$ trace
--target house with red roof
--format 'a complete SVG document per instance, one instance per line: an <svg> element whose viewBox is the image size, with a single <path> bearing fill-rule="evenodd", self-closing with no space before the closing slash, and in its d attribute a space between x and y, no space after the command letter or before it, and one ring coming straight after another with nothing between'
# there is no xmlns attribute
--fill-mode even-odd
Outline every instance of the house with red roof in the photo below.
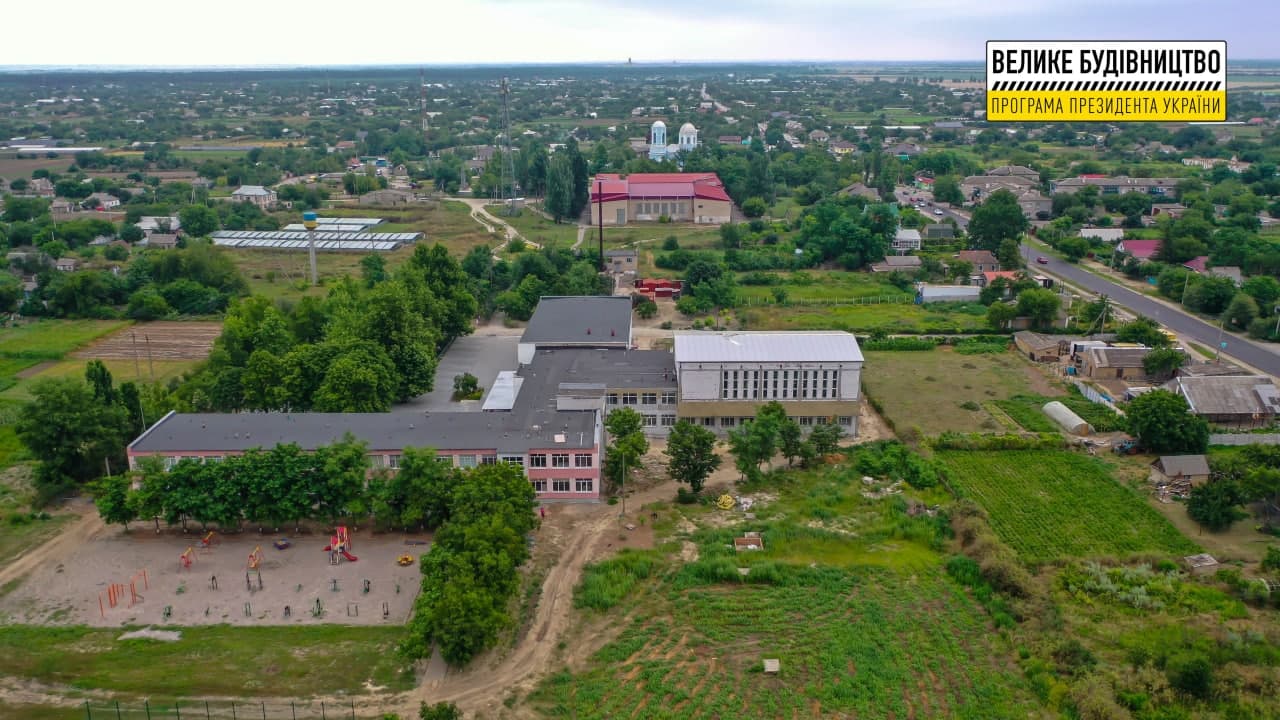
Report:
<svg viewBox="0 0 1280 720"><path fill-rule="evenodd" d="M590 208L592 224L599 224L602 212L604 225L620 226L633 222L655 222L663 218L676 222L719 225L730 221L733 204L721 181L715 173L636 173L625 176L613 173L601 173L591 180L591 199Z"/></svg>
<svg viewBox="0 0 1280 720"><path fill-rule="evenodd" d="M1013 271L990 271L982 272L978 277L978 284L982 287L986 287L998 279L1003 279L1012 284L1022 277L1024 271L1017 270Z"/></svg>
<svg viewBox="0 0 1280 720"><path fill-rule="evenodd" d="M1184 263L1183 262L1183 267L1199 274L1205 273L1207 268L1208 256L1198 256Z"/></svg>
<svg viewBox="0 0 1280 720"><path fill-rule="evenodd" d="M1129 255L1134 258L1142 261L1151 260L1159 251L1161 245L1161 241L1157 239L1125 239L1118 243L1116 247L1117 251Z"/></svg>

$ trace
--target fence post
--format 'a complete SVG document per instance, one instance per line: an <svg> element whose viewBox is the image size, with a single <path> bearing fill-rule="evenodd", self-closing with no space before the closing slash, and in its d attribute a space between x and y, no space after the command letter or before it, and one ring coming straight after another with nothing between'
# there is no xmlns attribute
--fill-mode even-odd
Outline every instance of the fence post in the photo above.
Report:
<svg viewBox="0 0 1280 720"><path fill-rule="evenodd" d="M325 704L322 700L321 702L322 720L327 720L326 714L325 711Z"/></svg>
<svg viewBox="0 0 1280 720"><path fill-rule="evenodd" d="M296 713L296 708L293 701L291 699L290 703L291 713L292 720L297 720Z"/></svg>
<svg viewBox="0 0 1280 720"><path fill-rule="evenodd" d="M117 720L122 720L122 716L120 707L118 699L115 702L115 707L117 716Z"/></svg>
<svg viewBox="0 0 1280 720"><path fill-rule="evenodd" d="M180 702L176 699L174 705L175 715L177 720L181 720L180 709Z"/></svg>
<svg viewBox="0 0 1280 720"><path fill-rule="evenodd" d="M147 720L151 720L149 705L149 699L144 699L144 708Z"/></svg>
<svg viewBox="0 0 1280 720"><path fill-rule="evenodd" d="M265 701L262 701L262 716L263 720L267 720L267 718L265 708Z"/></svg>
<svg viewBox="0 0 1280 720"><path fill-rule="evenodd" d="M88 699L85 702L85 707L87 716L87 720L92 720L92 714L90 705Z"/></svg>
<svg viewBox="0 0 1280 720"><path fill-rule="evenodd" d="M356 720L355 710L354 705L354 700L350 698L351 716L351 720Z"/></svg>
<svg viewBox="0 0 1280 720"><path fill-rule="evenodd" d="M232 720L237 720L237 718L235 710L235 703L236 702L232 701L231 706L232 716Z"/></svg>

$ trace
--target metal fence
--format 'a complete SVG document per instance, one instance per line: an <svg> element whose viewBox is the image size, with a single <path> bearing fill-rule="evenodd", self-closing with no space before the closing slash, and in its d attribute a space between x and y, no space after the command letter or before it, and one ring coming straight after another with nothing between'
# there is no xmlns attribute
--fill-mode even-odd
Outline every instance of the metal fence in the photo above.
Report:
<svg viewBox="0 0 1280 720"><path fill-rule="evenodd" d="M1280 445L1280 434L1270 433L1224 433L1220 434L1210 434L1209 445L1223 445L1236 446L1256 444L1265 445Z"/></svg>
<svg viewBox="0 0 1280 720"><path fill-rule="evenodd" d="M86 701L80 710L80 716L90 720L381 720L387 711L359 704L353 699L345 703L330 701L275 703L264 701L207 701L199 700L155 702L147 700L137 703ZM67 717L74 717L74 713L69 713Z"/></svg>

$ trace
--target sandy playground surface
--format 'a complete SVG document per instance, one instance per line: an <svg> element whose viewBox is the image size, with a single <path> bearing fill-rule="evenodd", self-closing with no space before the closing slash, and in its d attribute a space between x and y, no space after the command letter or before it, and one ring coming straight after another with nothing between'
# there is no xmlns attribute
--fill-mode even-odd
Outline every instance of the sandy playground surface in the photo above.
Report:
<svg viewBox="0 0 1280 720"><path fill-rule="evenodd" d="M331 565L325 548L330 532L260 534L254 530L232 535L217 535L213 547L201 550L199 532L164 531L158 536L148 524L133 523L128 533L113 525L59 559L36 567L17 589L0 598L0 621L40 624L115 626L146 624L197 625L208 624L263 625L332 623L353 624L405 623L421 583L417 558L428 550L429 536L352 531L351 551L358 561ZM113 582L124 586L122 597L114 608L108 605L107 590ZM260 545L263 557L257 572L247 570L248 554ZM187 547L196 547L191 569L181 569L179 557ZM415 562L404 568L396 563L401 554L413 554ZM279 538L288 538L292 546L280 551L272 545ZM132 579L140 599L130 607ZM317 598L323 611L318 617L313 614ZM148 589L138 573L145 570ZM252 587L246 587L246 571Z"/></svg>

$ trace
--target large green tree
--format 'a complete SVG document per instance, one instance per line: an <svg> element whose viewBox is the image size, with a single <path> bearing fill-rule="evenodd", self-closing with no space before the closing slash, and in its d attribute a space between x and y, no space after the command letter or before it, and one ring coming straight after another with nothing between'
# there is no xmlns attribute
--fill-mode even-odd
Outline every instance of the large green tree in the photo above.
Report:
<svg viewBox="0 0 1280 720"><path fill-rule="evenodd" d="M1019 316L1030 318L1035 327L1045 327L1051 324L1056 317L1061 305L1058 295L1049 290L1041 288L1035 288L1022 291L1018 296L1017 305L1017 312Z"/></svg>
<svg viewBox="0 0 1280 720"><path fill-rule="evenodd" d="M686 419L681 419L672 428L667 440L667 446L663 453L668 456L668 472L678 482L688 484L691 492L695 494L701 492L706 479L721 463L721 459L715 452L716 436L711 430L695 424Z"/></svg>
<svg viewBox="0 0 1280 720"><path fill-rule="evenodd" d="M996 190L973 213L967 229L972 244L975 249L985 249L995 253L1005 240L1017 240L1028 228L1029 224L1020 207L1015 196L1007 190Z"/></svg>
<svg viewBox="0 0 1280 720"><path fill-rule="evenodd" d="M573 171L571 159L566 154L557 154L549 163L546 178L546 193L544 201L544 209L551 214L555 222L559 223L566 218L571 217L573 204Z"/></svg>
<svg viewBox="0 0 1280 720"><path fill-rule="evenodd" d="M124 449L130 424L125 410L120 404L97 401L89 385L76 379L45 379L36 381L31 388L32 401L23 407L19 413L16 425L17 436L40 463L37 474L43 501L51 500L65 488L92 480L106 473L109 463L112 473L122 472L126 466Z"/></svg>
<svg viewBox="0 0 1280 720"><path fill-rule="evenodd" d="M1166 454L1191 454L1202 453L1208 448L1209 428L1205 419L1190 413L1188 404L1180 395L1164 390L1155 390L1141 395L1130 402L1126 410L1130 431L1138 440L1141 446L1155 453Z"/></svg>

